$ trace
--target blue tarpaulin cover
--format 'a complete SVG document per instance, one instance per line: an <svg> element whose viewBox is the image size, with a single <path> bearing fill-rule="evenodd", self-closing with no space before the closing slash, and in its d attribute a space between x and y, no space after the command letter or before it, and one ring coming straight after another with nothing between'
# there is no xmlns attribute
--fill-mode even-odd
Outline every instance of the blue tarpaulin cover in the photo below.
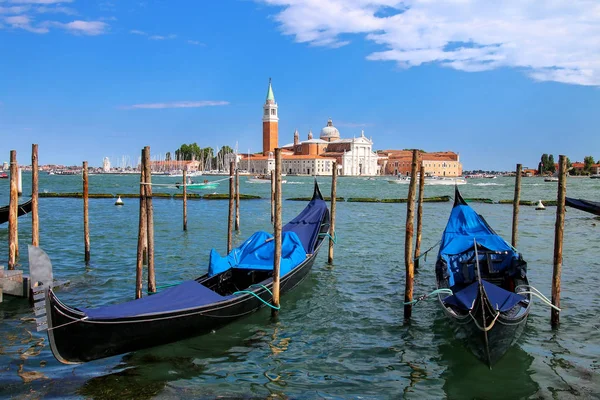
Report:
<svg viewBox="0 0 600 400"><path fill-rule="evenodd" d="M308 204L302 212L282 228L282 232L295 232L298 236L307 254L311 254L314 252L316 243L320 229L320 225L326 212L328 212L327 203L323 200L319 198L315 198Z"/></svg>
<svg viewBox="0 0 600 400"><path fill-rule="evenodd" d="M280 266L280 273L282 277L295 267L305 260L306 255L314 252L324 215L328 211L326 202L319 198L313 198L300 214L282 228L282 258ZM212 276L232 268L263 269L273 269L274 246L273 235L263 231L259 231L246 240L242 245L230 252L227 256L223 257L214 249L211 250L208 274Z"/></svg>
<svg viewBox="0 0 600 400"><path fill-rule="evenodd" d="M502 312L508 311L521 301L525 300L526 298L518 294L506 290L482 279L482 282L485 292L490 303L495 310ZM447 297L442 301L446 304L453 305L465 310L472 310L474 302L479 295L479 287L478 282L475 282L458 292L450 296Z"/></svg>
<svg viewBox="0 0 600 400"><path fill-rule="evenodd" d="M232 296L225 297L220 295L197 282L192 280L167 289L156 294L127 302L103 307L89 309L83 308L79 308L87 315L89 319L112 319L171 311L176 311L183 310L225 300Z"/></svg>
<svg viewBox="0 0 600 400"><path fill-rule="evenodd" d="M216 250L212 249L210 255L208 274L212 276L232 268L273 270L274 258L274 244L273 235L263 231L257 231L240 246L234 249L226 257L221 257ZM295 232L282 232L282 254L280 266L280 275L282 276L290 272L292 268L298 265L306 259L306 253L300 240Z"/></svg>
<svg viewBox="0 0 600 400"><path fill-rule="evenodd" d="M469 205L454 205L449 220L442 236L439 252L439 256L445 260L448 266L450 287L465 281L462 271L462 263L467 261L473 254L475 238L478 245L490 251L500 253L493 255L496 261L494 267L498 272L510 267L513 258L518 258L518 253L503 239L494 232L481 217ZM475 277L472 264L470 270L471 278Z"/></svg>

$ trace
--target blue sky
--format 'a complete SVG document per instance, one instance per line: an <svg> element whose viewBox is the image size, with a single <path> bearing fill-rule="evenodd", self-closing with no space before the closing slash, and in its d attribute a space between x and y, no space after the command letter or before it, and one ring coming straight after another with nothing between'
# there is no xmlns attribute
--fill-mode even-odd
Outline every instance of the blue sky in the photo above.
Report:
<svg viewBox="0 0 600 400"><path fill-rule="evenodd" d="M238 146L240 152L261 151L262 109L270 76L280 111L279 144L291 143L296 127L304 139L311 128L317 134L330 116L344 138L359 135L362 128L378 149L420 148L429 151L459 151L465 169L512 170L517 162L535 168L542 153L566 154L574 161L590 155L600 159L600 4L594 0L534 2L508 0L498 3L470 0L423 1L364 0L110 1L0 0L0 161L7 160L11 149L17 150L20 163L30 163L31 143L39 143L40 163L80 164L84 160L98 167L106 155L115 163L124 156L136 160L142 147L150 144L153 155L175 150L183 143L197 142L202 147Z"/></svg>

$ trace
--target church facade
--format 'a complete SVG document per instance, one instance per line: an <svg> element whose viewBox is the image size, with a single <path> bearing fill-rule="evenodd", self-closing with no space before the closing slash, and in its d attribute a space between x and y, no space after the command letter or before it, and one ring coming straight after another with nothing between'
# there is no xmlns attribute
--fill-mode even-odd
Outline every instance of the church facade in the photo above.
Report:
<svg viewBox="0 0 600 400"><path fill-rule="evenodd" d="M364 130L358 138L342 139L338 130L330 118L326 126L322 129L318 138L313 137L312 131L308 132L307 140L301 142L297 129L294 133L293 142L281 147L282 151L282 173L293 175L332 175L333 161L337 161L339 175L351 176L366 176L379 174L378 155L372 151L373 142L364 136ZM270 80L266 100L263 106L263 153L240 155L239 168L244 169L253 174L267 174L275 168L274 157L274 152L278 145L278 108Z"/></svg>

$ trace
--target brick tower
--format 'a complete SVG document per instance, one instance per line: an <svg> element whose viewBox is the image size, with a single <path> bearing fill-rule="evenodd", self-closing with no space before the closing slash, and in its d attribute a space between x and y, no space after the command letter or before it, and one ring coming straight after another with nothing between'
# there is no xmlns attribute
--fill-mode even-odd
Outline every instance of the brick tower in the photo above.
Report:
<svg viewBox="0 0 600 400"><path fill-rule="evenodd" d="M266 101L263 107L263 155L269 155L269 153L274 151L278 146L278 107L276 102L274 96L271 84L271 79L269 79L269 86Z"/></svg>

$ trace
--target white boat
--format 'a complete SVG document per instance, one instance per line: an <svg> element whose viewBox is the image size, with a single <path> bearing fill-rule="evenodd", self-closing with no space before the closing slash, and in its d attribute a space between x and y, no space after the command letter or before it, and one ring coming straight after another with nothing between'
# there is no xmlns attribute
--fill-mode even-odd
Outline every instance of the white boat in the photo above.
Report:
<svg viewBox="0 0 600 400"><path fill-rule="evenodd" d="M411 181L411 177L409 176L398 176L397 178L392 180L388 180L388 183L395 184L409 184Z"/></svg>
<svg viewBox="0 0 600 400"><path fill-rule="evenodd" d="M266 175L268 176L255 176L251 178L248 178L247 182L250 183L271 183L271 179L270 176ZM286 180L282 179L281 182L282 184L287 182Z"/></svg>
<svg viewBox="0 0 600 400"><path fill-rule="evenodd" d="M426 185L463 185L467 183L465 179L461 177L446 177L432 176L428 177L426 176L424 180Z"/></svg>
<svg viewBox="0 0 600 400"><path fill-rule="evenodd" d="M589 176L591 177L589 178L594 179L600 179L600 174L594 174Z"/></svg>
<svg viewBox="0 0 600 400"><path fill-rule="evenodd" d="M547 182L558 182L559 180L559 178L554 176L551 176L544 178L544 181Z"/></svg>

